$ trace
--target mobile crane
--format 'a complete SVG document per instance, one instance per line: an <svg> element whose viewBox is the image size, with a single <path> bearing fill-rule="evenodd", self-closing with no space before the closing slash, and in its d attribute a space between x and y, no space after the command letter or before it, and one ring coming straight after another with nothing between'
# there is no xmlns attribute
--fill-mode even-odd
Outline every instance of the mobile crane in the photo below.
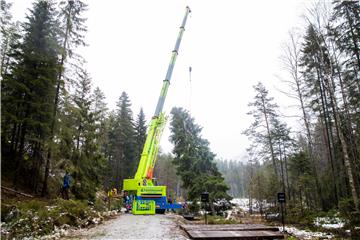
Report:
<svg viewBox="0 0 360 240"><path fill-rule="evenodd" d="M143 149L137 171L133 179L124 179L123 184L123 190L134 195L134 198L132 206L132 214L147 214L164 213L166 209L176 209L181 208L181 205L176 203L172 204L167 203L166 186L155 186L153 179L153 172L156 160L162 133L166 123L167 118L162 110L170 83L170 81L179 49L183 34L185 30L185 26L188 16L191 11L189 7L186 7L186 10L174 49L172 52L170 63L168 67L165 79L163 83L159 98L157 104L154 115L149 125L148 134Z"/></svg>

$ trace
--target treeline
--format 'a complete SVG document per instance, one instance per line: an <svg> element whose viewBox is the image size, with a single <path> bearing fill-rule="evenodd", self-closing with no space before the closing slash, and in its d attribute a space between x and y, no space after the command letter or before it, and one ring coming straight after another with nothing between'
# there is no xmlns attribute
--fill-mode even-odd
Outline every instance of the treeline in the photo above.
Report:
<svg viewBox="0 0 360 240"><path fill-rule="evenodd" d="M217 166L219 170L222 174L224 178L225 181L229 187L228 194L233 197L241 198L245 198L248 197L248 191L247 193L249 182L248 183L249 175L249 167L247 163L244 163L240 161L233 160L229 160L217 159L216 162Z"/></svg>
<svg viewBox="0 0 360 240"><path fill-rule="evenodd" d="M284 48L284 53L281 58L284 68L289 75L282 81L291 89L284 94L296 101L298 106L298 117L301 127L300 131L294 132L287 124L276 103L262 83L254 85L255 97L249 104L251 110L248 114L253 117L253 122L244 132L248 137L251 143L248 149L249 160L245 167L247 172L246 178L238 181L239 186L232 186L237 172L231 169L232 162L220 164L220 169L228 168L225 172L225 179L232 178L230 186L237 196L243 196L243 190L238 190L245 180L247 196L260 200L276 201L276 192L285 192L290 207L297 207L301 209L326 210L342 207L347 207L348 212L359 210L360 176L360 9L359 1L335 1L331 4L326 2L319 2L309 9L305 17L306 27L303 31L294 31L289 34L289 39ZM238 174L242 174L243 170L239 170ZM238 169L244 167L241 163Z"/></svg>

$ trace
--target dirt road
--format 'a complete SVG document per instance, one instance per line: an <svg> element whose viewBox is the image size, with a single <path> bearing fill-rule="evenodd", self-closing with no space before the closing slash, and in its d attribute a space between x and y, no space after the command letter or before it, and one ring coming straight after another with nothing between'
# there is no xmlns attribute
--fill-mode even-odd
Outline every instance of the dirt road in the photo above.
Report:
<svg viewBox="0 0 360 240"><path fill-rule="evenodd" d="M175 215L138 215L124 214L114 219L106 222L100 225L90 229L83 229L75 232L64 239L176 239L181 240L188 239L187 235L178 227L178 222L182 217Z"/></svg>

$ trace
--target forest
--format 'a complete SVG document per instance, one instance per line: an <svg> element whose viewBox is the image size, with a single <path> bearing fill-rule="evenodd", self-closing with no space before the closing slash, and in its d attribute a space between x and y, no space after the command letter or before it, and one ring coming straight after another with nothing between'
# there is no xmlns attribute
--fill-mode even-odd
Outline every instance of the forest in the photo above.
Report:
<svg viewBox="0 0 360 240"><path fill-rule="evenodd" d="M65 172L69 172L72 180L71 194L73 198L95 201L96 191L107 191L114 188L121 192L123 180L134 176L146 137L147 125L142 108L134 117L130 98L126 92L122 92L119 96L116 109L108 110L105 96L101 89L93 86L91 76L85 68L85 59L75 51L80 46L86 46L84 39L87 30L86 19L82 16L88 7L84 1L62 1L57 4L50 1L35 1L24 23L12 22L11 4L1 0L2 20L1 66L2 88L1 131L2 181L16 189L24 189L33 194L51 198L58 197ZM197 125L185 109L174 108L172 112L172 142L176 145L172 154L160 154L155 173L160 183L169 184L169 194L181 196L181 190L187 189L190 199L199 198L204 183L208 183L208 190L214 199L231 198L225 193L227 188L213 160L215 156L208 147L208 142L200 136L201 128ZM184 145L199 146L198 150L184 151ZM187 164L181 160L186 153ZM182 128L184 124L193 130ZM186 141L178 143L184 136Z"/></svg>
<svg viewBox="0 0 360 240"><path fill-rule="evenodd" d="M186 199L197 199L204 190L209 191L212 201L237 197L254 199L261 204L265 201L275 203L277 192L286 192L288 209L298 209L303 216L310 211L340 209L356 221L360 219L360 16L360 4L355 1L334 1L333 3L319 2L309 9L304 18L307 27L291 30L285 42L280 60L287 75L282 84L291 90L280 93L297 102L297 119L300 129L290 128L273 97L279 92L270 92L261 81L253 87L253 99L249 99L249 115L254 120L239 133L248 136L249 144L245 161L225 160L211 151L209 141L201 135L202 128L185 108L175 107L170 112L170 140L174 147L171 153L160 152L154 174L160 183L168 186L168 194ZM123 179L134 176L146 137L147 124L143 109L136 113L132 111L131 97L125 92L119 93L116 109L108 109L104 94L100 88L93 85L92 78L86 68L86 60L76 50L81 46L87 46L85 39L87 28L84 12L88 9L86 2L80 0L55 2L39 0L34 2L23 23L13 21L10 2L1 0L1 159L2 184L42 197L57 198L65 172L69 171L72 179L71 198L95 201L96 192L116 188L121 192Z"/></svg>

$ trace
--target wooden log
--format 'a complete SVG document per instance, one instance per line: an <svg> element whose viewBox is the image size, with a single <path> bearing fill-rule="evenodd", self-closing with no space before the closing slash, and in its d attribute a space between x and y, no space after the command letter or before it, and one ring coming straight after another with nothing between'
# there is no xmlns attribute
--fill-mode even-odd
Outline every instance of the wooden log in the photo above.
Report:
<svg viewBox="0 0 360 240"><path fill-rule="evenodd" d="M13 189L2 186L1 185L1 189L7 191L8 191L15 194L30 198L35 198L31 195L27 194L17 191Z"/></svg>

